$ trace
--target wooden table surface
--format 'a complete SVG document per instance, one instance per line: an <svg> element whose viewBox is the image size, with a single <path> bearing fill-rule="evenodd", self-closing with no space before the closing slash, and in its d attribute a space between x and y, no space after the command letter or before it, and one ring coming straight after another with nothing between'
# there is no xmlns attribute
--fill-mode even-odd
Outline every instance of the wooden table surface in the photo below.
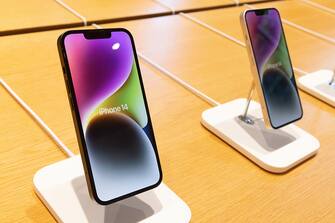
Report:
<svg viewBox="0 0 335 223"><path fill-rule="evenodd" d="M22 33L26 33L34 31L47 30L67 27L68 26L78 26L82 20L66 10L54 0L32 0L27 4L20 4L16 1L5 0L1 5L0 36L4 35ZM121 3L117 0L104 0L100 1L88 0L62 0L68 5L85 16L88 22L104 22L108 21L112 22L117 21L170 14L170 10L154 0L128 0ZM188 10L201 9L210 7L234 5L235 0L200 0L202 1L194 0L183 1L169 0L159 0L177 10ZM245 0L239 2L255 2L258 0Z"/></svg>
<svg viewBox="0 0 335 223"><path fill-rule="evenodd" d="M1 5L0 12L1 16L0 23L0 34L16 32L24 30L27 32L30 30L34 30L48 27L49 26L57 26L67 24L72 24L79 23L82 21L69 12L65 10L58 4L53 0L31 0L23 5L22 2L16 1L5 0L1 1Z"/></svg>
<svg viewBox="0 0 335 223"><path fill-rule="evenodd" d="M0 142L1 147L0 152L0 166L1 170L0 177L0 209L1 211L0 222L49 222L53 219L47 210L39 200L34 193L32 183L32 177L37 170L51 163L65 158L65 155L57 151L54 144L49 138L20 107L7 93L1 86L0 91L1 98L0 102L1 110L0 116L2 128L0 130L1 137Z"/></svg>
<svg viewBox="0 0 335 223"><path fill-rule="evenodd" d="M142 1L135 0L131 0L123 1L121 4L119 0L98 0L100 1L92 0L62 0L68 5L73 8L86 18L89 22L108 21L131 19L150 15L170 14L170 10L167 9L156 2L152 0L140 0Z"/></svg>
<svg viewBox="0 0 335 223"><path fill-rule="evenodd" d="M297 124L318 138L321 143L320 154L284 175L270 174L259 168L218 138L206 130L200 123L200 114L211 106L174 82L145 62L140 60L149 106L151 112L164 174L164 182L188 204L192 211L192 222L251 222L299 222L303 219L307 222L331 222L335 217L335 196L334 139L335 109L301 91L305 117ZM247 55L245 49L179 16L163 17L102 25L106 27L126 27L133 33L138 50L210 96L223 103L246 95L251 79ZM2 111L0 115L2 121L1 140L0 164L2 169L0 176L0 201L1 213L0 222L51 222L53 218L34 193L32 182L33 175L39 168L62 159L66 157L48 137L12 99L4 90L0 88ZM0 74L13 88L42 118L67 146L78 154L78 149L56 47L56 39L64 30L52 31L4 37L0 37ZM290 49L295 65L307 70L312 70L332 66L331 52L335 46L295 30L285 27ZM242 8L234 8L190 14L205 19L223 31L240 38L240 29L237 17ZM328 56L326 62L322 60L319 54ZM306 41L310 46L302 46Z"/></svg>
<svg viewBox="0 0 335 223"><path fill-rule="evenodd" d="M335 1L329 0L315 0L311 1L317 3L326 7L328 7L332 9L334 9L335 7Z"/></svg>
<svg viewBox="0 0 335 223"><path fill-rule="evenodd" d="M263 1L261 0L182 0L184 1L176 0L157 0L157 1L162 3L162 4L171 8L176 11L185 11L202 10L215 8L220 7L228 7L235 6L238 1L239 4L250 3L256 3L259 1Z"/></svg>
<svg viewBox="0 0 335 223"><path fill-rule="evenodd" d="M233 5L237 3L233 0L186 0L182 1L178 0L157 0L160 2L172 8L177 11L182 10L190 10L195 9L213 7L218 6L229 5Z"/></svg>

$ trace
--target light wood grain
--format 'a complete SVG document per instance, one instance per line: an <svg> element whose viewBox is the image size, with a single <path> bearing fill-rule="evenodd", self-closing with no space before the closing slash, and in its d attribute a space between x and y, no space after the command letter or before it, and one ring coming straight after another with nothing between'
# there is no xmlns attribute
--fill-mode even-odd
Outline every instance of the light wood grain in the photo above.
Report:
<svg viewBox="0 0 335 223"><path fill-rule="evenodd" d="M160 6L159 4L154 1L150 0L140 0L142 1L135 0L131 0L123 1L121 4L119 0L101 0L97 1L93 0L64 0L64 2L77 11L82 15L86 17L88 21L92 22L93 21L125 19L144 16L149 15L157 15L163 13L168 14L171 12L164 7Z"/></svg>
<svg viewBox="0 0 335 223"><path fill-rule="evenodd" d="M230 5L234 5L236 2L233 0L186 0L182 1L176 0L158 0L161 2L169 6L175 10L188 10L201 8L205 8L219 6Z"/></svg>
<svg viewBox="0 0 335 223"><path fill-rule="evenodd" d="M335 9L335 1L329 0L313 0L313 2L323 5L332 9Z"/></svg>
<svg viewBox="0 0 335 223"><path fill-rule="evenodd" d="M215 7L223 7L234 6L237 2L242 4L244 3L248 3L252 2L254 3L261 0L182 0L184 1L176 0L158 0L161 2L167 5L172 8L176 11L195 10L210 8Z"/></svg>
<svg viewBox="0 0 335 223"><path fill-rule="evenodd" d="M69 12L65 10L53 0L31 0L28 2L14 1L6 0L1 2L1 7L0 12L1 16L0 23L0 33L6 31L12 31L26 29L33 29L50 26L57 26L66 24L77 23L82 21Z"/></svg>
<svg viewBox="0 0 335 223"><path fill-rule="evenodd" d="M0 222L49 222L54 220L36 197L33 191L32 181L33 175L37 170L48 164L65 158L65 155L58 151L54 144L49 138L23 110L19 106L7 93L1 86L0 89L0 104L1 108L0 117L1 121L0 136L0 191L0 209L1 211Z"/></svg>
<svg viewBox="0 0 335 223"><path fill-rule="evenodd" d="M258 3L264 1L262 0L238 0L240 6L241 5L245 3ZM290 0L282 0L285 1L292 1ZM268 0L271 1L273 0Z"/></svg>
<svg viewBox="0 0 335 223"><path fill-rule="evenodd" d="M164 182L182 198L186 201L192 211L192 222L302 222L331 222L335 217L335 192L334 143L335 112L333 108L307 94L301 93L304 109L304 119L296 123L320 139L321 149L317 156L284 175L270 174L260 169L225 143L202 127L200 123L200 114L210 106L141 60L141 65L145 87L151 112L164 174ZM210 96L222 102L246 96L251 79L247 55L243 48L179 16L166 17L103 25L107 27L126 27L133 33L138 50L192 84ZM0 203L1 211L0 222L49 222L54 220L33 192L32 179L34 173L41 167L66 157L2 89L0 89L2 111L0 115L2 122L0 145L0 156L2 172L0 176ZM53 31L15 36L1 37L0 46L0 74L16 91L49 125L55 132L73 151L78 152L74 131L56 47L56 39L64 30ZM306 69L314 69L325 65L330 66L331 62L324 63L316 54L331 55L332 46L320 40L286 29L292 56L298 65ZM216 27L241 38L237 15L241 9L236 7L236 11L226 9L207 12L204 16L213 24L225 24ZM299 46L298 42L311 42L313 46Z"/></svg>

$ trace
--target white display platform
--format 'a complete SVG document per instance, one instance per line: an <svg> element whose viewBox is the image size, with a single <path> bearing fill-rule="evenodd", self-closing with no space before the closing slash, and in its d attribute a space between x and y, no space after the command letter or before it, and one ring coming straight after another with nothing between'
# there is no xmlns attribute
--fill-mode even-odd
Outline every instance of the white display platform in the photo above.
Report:
<svg viewBox="0 0 335 223"><path fill-rule="evenodd" d="M82 223L87 222L92 222L97 223L101 222L110 223L119 222L124 223L143 222L147 223L152 222L181 222L179 223L189 222L191 218L191 212L188 206L172 191L164 183L154 189L126 199L110 205L104 206L98 204L89 197L86 181L83 172L83 168L79 155L50 165L43 168L36 173L33 180L35 188L37 194L58 222L70 222L68 223L78 222Z"/></svg>
<svg viewBox="0 0 335 223"><path fill-rule="evenodd" d="M292 124L286 126L280 129L267 129L262 118L261 105L254 101L251 101L248 113L249 117L253 118L255 123L252 125L245 123L237 117L243 113L246 105L246 99L237 99L209 109L202 113L202 124L208 129L258 165L268 171L276 173L281 173L286 171L297 165L307 159L316 154L320 145L317 139L302 129Z"/></svg>
<svg viewBox="0 0 335 223"><path fill-rule="evenodd" d="M333 75L333 71L329 70L320 70L315 72L314 72L303 76L298 79L298 85L301 89L327 103L335 107L335 85L329 85L329 81L330 82Z"/></svg>

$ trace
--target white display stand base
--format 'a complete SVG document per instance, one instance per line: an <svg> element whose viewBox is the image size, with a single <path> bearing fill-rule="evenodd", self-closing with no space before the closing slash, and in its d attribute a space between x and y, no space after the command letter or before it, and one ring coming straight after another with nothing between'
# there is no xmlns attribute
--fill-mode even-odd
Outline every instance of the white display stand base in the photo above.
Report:
<svg viewBox="0 0 335 223"><path fill-rule="evenodd" d="M189 222L191 217L191 212L187 205L172 191L164 183L154 189L126 199L110 205L104 206L100 205L91 199L89 195L85 178L83 174L82 164L79 155L56 163L43 168L36 173L34 177L34 181L35 189L37 194L58 222L70 222L68 223L78 222L82 223L87 222L92 222L97 223L101 222L110 223L119 222L123 223L144 222L148 223L151 222Z"/></svg>
<svg viewBox="0 0 335 223"><path fill-rule="evenodd" d="M251 160L261 167L270 172L281 173L286 171L297 165L312 156L316 154L320 145L318 140L311 135L295 125L291 124L278 130L266 128L262 116L261 107L256 101L251 101L248 113L248 116L253 118L255 123L252 125L245 123L237 117L243 113L246 105L246 99L238 99L209 109L203 112L201 121L204 126L216 135L232 146Z"/></svg>
<svg viewBox="0 0 335 223"><path fill-rule="evenodd" d="M335 107L335 85L329 85L330 80L331 80L333 75L333 71L329 70L320 70L315 72L314 72L303 76L298 79L298 85L301 89L327 103Z"/></svg>

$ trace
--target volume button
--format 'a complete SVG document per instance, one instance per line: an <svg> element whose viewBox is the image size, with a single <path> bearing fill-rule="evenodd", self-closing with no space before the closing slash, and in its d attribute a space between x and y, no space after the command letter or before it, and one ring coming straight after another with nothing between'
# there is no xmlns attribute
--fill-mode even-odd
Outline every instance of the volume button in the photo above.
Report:
<svg viewBox="0 0 335 223"><path fill-rule="evenodd" d="M70 105L71 109L72 110L74 111L74 104L73 100L74 100L71 93L69 91L69 96L71 107Z"/></svg>
<svg viewBox="0 0 335 223"><path fill-rule="evenodd" d="M71 93L69 93L69 97L72 105L75 104L73 102L74 98L73 98Z"/></svg>
<svg viewBox="0 0 335 223"><path fill-rule="evenodd" d="M67 76L65 72L65 69L66 68L62 67L63 75L67 86L68 82L68 80Z"/></svg>

